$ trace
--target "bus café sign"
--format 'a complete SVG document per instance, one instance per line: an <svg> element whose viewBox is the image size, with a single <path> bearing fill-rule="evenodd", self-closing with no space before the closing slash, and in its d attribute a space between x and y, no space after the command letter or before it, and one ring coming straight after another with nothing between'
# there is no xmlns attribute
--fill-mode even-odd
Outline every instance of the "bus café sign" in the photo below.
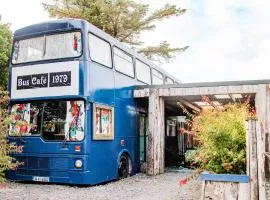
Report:
<svg viewBox="0 0 270 200"><path fill-rule="evenodd" d="M71 71L67 71L65 72L58 72L48 73L36 74L20 76L17 77L17 90L25 89L42 88L53 87L70 86L71 84Z"/></svg>
<svg viewBox="0 0 270 200"><path fill-rule="evenodd" d="M38 97L50 97L54 96L75 95L79 95L79 61L71 61L67 62L63 62L42 64L25 66L12 67L11 80L11 99L23 98Z"/></svg>

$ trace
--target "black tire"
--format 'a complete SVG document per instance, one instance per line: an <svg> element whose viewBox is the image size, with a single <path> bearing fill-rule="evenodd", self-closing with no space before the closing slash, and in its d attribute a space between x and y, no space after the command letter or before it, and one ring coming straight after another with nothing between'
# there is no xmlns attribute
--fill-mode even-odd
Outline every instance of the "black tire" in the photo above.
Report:
<svg viewBox="0 0 270 200"><path fill-rule="evenodd" d="M126 154L122 154L120 157L118 165L118 179L121 179L129 177L131 174L132 169L131 164L131 162L129 156Z"/></svg>

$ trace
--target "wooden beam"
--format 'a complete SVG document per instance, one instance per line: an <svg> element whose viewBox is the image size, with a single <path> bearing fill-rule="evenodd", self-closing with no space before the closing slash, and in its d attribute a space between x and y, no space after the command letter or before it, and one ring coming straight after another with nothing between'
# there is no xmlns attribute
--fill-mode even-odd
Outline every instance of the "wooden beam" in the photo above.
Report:
<svg viewBox="0 0 270 200"><path fill-rule="evenodd" d="M149 129L148 142L147 163L147 174L150 175L156 175L164 172L164 142L165 138L164 121L164 99L161 97L159 97L158 90L153 88L154 89L151 88L149 92L150 96L149 97Z"/></svg>
<svg viewBox="0 0 270 200"><path fill-rule="evenodd" d="M249 135L250 135L251 124L251 120L247 120L246 122L245 120L246 134L246 157L247 161L245 162L247 162L246 167L246 174L250 176L250 139Z"/></svg>
<svg viewBox="0 0 270 200"><path fill-rule="evenodd" d="M162 86L159 88L155 88L159 90L159 95L162 96L166 97L175 96L182 96L180 97L188 96L192 96L196 95L200 96L205 95L226 94L252 94L257 92L258 90L258 85L239 85L235 86L229 85L231 86L222 86L202 87L197 87L185 88L178 86L180 87L167 88L163 88ZM149 95L149 90L154 88L144 88L145 89L140 89L134 90L134 96L135 98L148 97Z"/></svg>
<svg viewBox="0 0 270 200"><path fill-rule="evenodd" d="M256 94L255 99L256 112L258 120L257 126L257 149L258 169L258 181L259 195L259 199L262 200L266 199L266 183L265 164L265 158L266 140L266 136L269 125L269 123L267 115L267 108L267 103L268 99L267 94L267 86L265 85L258 85L258 90Z"/></svg>
<svg viewBox="0 0 270 200"><path fill-rule="evenodd" d="M249 126L248 124L249 130L248 128L249 142L249 146L250 144L249 151L249 171L247 172L250 177L250 190L251 194L250 195L252 200L258 200L259 196L258 195L258 173L257 146L257 141L256 132L260 130L257 129L259 128L258 124L256 120L249 120Z"/></svg>
<svg viewBox="0 0 270 200"><path fill-rule="evenodd" d="M266 147L265 150L266 152L270 152L270 85L267 85L266 90L266 95L267 99L266 104L266 113L267 117L266 122L267 122L266 124L266 128L265 143ZM269 178L270 178L270 160L266 160L265 167L266 169L265 174L266 172L266 177Z"/></svg>
<svg viewBox="0 0 270 200"><path fill-rule="evenodd" d="M201 113L201 108L200 107L195 105L192 103L191 103L183 98L180 98L180 102L186 106L199 113L200 111Z"/></svg>
<svg viewBox="0 0 270 200"><path fill-rule="evenodd" d="M145 88L145 89L134 90L133 94L134 98L135 98L149 97L149 88Z"/></svg>
<svg viewBox="0 0 270 200"><path fill-rule="evenodd" d="M250 186L249 188L250 184L248 183L239 183L238 190L238 200L248 200L252 199L250 197Z"/></svg>
<svg viewBox="0 0 270 200"><path fill-rule="evenodd" d="M159 133L160 137L159 136L160 143L160 147L159 164L159 172L160 174L164 173L165 163L165 106L164 99L161 97L159 97L159 108L160 112L159 113L158 120L159 126L158 124L159 129Z"/></svg>

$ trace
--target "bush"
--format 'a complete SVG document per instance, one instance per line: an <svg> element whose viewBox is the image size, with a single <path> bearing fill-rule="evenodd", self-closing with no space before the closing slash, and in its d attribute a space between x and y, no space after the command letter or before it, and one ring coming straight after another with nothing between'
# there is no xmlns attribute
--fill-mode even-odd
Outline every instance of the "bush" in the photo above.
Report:
<svg viewBox="0 0 270 200"><path fill-rule="evenodd" d="M216 173L226 173L245 174L246 170L246 139L245 120L248 112L248 108L246 104L239 104L235 103L226 105L221 108L217 107L213 109L205 109L193 119L193 129L196 133L197 138L199 142L199 145L195 153L187 157L187 160L195 162L199 166L201 170L205 170Z"/></svg>
<svg viewBox="0 0 270 200"><path fill-rule="evenodd" d="M18 149L20 149L13 144L9 144L7 141L7 133L9 121L10 121L8 117L7 109L6 109L9 98L8 97L7 92L2 91L0 87L0 183L4 182L5 180L5 171L7 170L16 168L20 163L17 162L10 157L9 154L13 152L18 152Z"/></svg>

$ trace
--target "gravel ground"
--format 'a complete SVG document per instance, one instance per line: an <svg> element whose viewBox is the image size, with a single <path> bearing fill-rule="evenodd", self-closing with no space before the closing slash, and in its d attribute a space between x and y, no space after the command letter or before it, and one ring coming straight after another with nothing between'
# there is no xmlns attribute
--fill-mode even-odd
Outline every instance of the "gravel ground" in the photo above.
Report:
<svg viewBox="0 0 270 200"><path fill-rule="evenodd" d="M0 199L3 200L60 200L78 199L99 200L117 200L121 199L128 200L196 200L200 198L201 192L201 182L198 180L193 180L184 186L180 187L179 184L179 180L189 175L185 173L178 173L172 172L152 177L149 177L143 174L138 174L134 176L118 181L111 182L103 185L84 187L80 187L64 185L29 183L22 183L8 182L8 188L4 189L0 189Z"/></svg>

